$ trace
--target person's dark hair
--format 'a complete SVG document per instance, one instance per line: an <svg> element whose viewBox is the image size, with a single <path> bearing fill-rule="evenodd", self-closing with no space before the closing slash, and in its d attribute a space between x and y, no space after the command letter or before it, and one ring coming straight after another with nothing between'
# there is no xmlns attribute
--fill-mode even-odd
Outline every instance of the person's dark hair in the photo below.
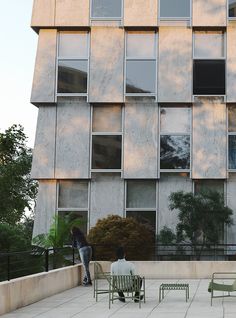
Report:
<svg viewBox="0 0 236 318"><path fill-rule="evenodd" d="M124 248L122 247L118 247L116 251L116 255L118 259L123 259L125 256Z"/></svg>
<svg viewBox="0 0 236 318"><path fill-rule="evenodd" d="M72 236L84 245L87 245L87 241L83 233L78 227L74 226L71 229Z"/></svg>

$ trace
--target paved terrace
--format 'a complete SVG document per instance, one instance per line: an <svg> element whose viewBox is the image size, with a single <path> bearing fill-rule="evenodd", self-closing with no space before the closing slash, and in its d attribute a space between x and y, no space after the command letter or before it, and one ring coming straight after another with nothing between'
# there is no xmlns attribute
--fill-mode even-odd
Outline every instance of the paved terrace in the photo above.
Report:
<svg viewBox="0 0 236 318"><path fill-rule="evenodd" d="M115 300L109 311L108 306L108 294L100 295L97 304L93 296L93 287L84 287L80 286L73 288L17 310L1 316L1 318L31 318L35 317L44 318L67 318L71 317L76 318L106 318L110 317L115 318L180 318L236 318L236 297L213 299L213 307L210 306L210 295L207 290L209 279L168 280L160 279L146 279L146 303L142 303L141 309L139 309L139 304L128 300L125 304ZM185 298L185 291L167 291L164 299L160 304L158 301L158 294L160 283L174 283L172 282L189 283L190 289L190 298L186 304Z"/></svg>

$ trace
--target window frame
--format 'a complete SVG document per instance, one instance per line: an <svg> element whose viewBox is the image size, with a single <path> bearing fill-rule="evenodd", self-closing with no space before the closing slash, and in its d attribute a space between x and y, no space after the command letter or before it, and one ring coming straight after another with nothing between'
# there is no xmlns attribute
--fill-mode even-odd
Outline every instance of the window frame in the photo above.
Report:
<svg viewBox="0 0 236 318"><path fill-rule="evenodd" d="M125 53L124 74L124 91L125 97L154 97L156 102L157 101L157 97L158 89L157 85L158 81L158 47L159 43L158 38L158 32L155 30L151 31L139 30L135 30L133 31L126 31L125 34ZM127 69L127 61L154 61L155 63L155 92L153 93L127 93L126 90ZM137 59L135 56L127 57L127 49L128 33L139 33L141 32L145 33L145 32L154 34L155 56L156 57L150 58L141 58L137 57Z"/></svg>
<svg viewBox="0 0 236 318"><path fill-rule="evenodd" d="M92 10L93 0L90 0L90 21L123 21L124 17L124 0L120 0L121 2L121 16L119 17L93 17L92 14Z"/></svg>
<svg viewBox="0 0 236 318"><path fill-rule="evenodd" d="M57 102L57 97L70 97L81 96L86 97L87 103L88 101L88 97L89 81L90 57L89 59L90 53L90 32L88 31L58 31L57 34L57 41L56 60L56 85L55 83L56 90L55 88L56 94L56 100ZM87 89L86 93L58 93L58 73L59 61L87 61ZM75 56L68 57L64 57L59 55L60 35L62 33L67 34L65 33L72 34L70 33L76 34L80 33L87 34L87 57L83 57L79 58Z"/></svg>
<svg viewBox="0 0 236 318"><path fill-rule="evenodd" d="M229 107L231 107L233 106L229 104L227 107L227 171L230 173L234 172L235 174L236 170L236 167L235 169L229 168L229 136L236 136L236 129L235 132L230 132L229 129ZM235 110L236 108L236 103L235 105Z"/></svg>
<svg viewBox="0 0 236 318"><path fill-rule="evenodd" d="M160 22L163 21L192 21L192 6L193 8L192 0L189 0L190 4L190 13L189 17L161 17L161 0L159 0L158 3L158 19Z"/></svg>
<svg viewBox="0 0 236 318"><path fill-rule="evenodd" d="M217 58L201 57L197 57L195 54L195 32L199 32L200 31L198 30L193 30L192 35L192 99L194 102L196 98L201 97L223 97L224 102L226 102L227 81L226 67L227 59L227 40L226 31L222 29L216 30L208 29L204 29L206 30L201 30L200 32L208 32L206 31L213 32L217 32L221 31L223 33L224 39L223 44L224 42L224 56L222 57ZM195 60L224 60L225 62L225 94L221 95L223 94L195 94L193 93L194 87L194 82L193 65Z"/></svg>
<svg viewBox="0 0 236 318"><path fill-rule="evenodd" d="M158 215L159 217L158 210L158 195L159 191L158 186L158 180L156 179L128 179L130 180L125 180L125 205L124 203L125 209L125 218L127 218L127 212L155 212L156 214L155 234L159 233L158 232ZM156 203L155 208L129 208L127 207L128 191L128 182L130 181L135 182L150 181L154 181L155 183L156 199Z"/></svg>
<svg viewBox="0 0 236 318"><path fill-rule="evenodd" d="M60 215L60 212L83 212L87 213L87 224L86 229L87 227L87 233L84 234L86 234L88 233L90 226L90 186L91 186L89 180L85 179L58 179L56 185L57 200L56 207L56 214L57 216ZM87 207L83 208L68 207L64 208L60 208L59 205L59 194L60 182L67 181L74 182L87 183L88 195Z"/></svg>
<svg viewBox="0 0 236 318"><path fill-rule="evenodd" d="M163 104L159 105L159 145L158 150L159 176L160 178L160 173L180 173L184 172L189 173L190 178L191 178L192 172L192 109L189 105L184 106L184 104L179 106L180 107L172 106L167 106ZM189 155L190 153L190 164L188 169L161 169L161 152L160 154L161 148L161 136L189 136L190 144ZM183 132L174 133L170 132L168 133L166 132L162 133L161 130L161 110L164 108L170 108L175 109L184 108L189 109L189 121L190 121L189 125L190 129L189 133Z"/></svg>
<svg viewBox="0 0 236 318"><path fill-rule="evenodd" d="M118 103L117 105L119 105L121 109L121 131L119 132L94 132L93 129L93 110L96 106L95 102L94 104L91 105L91 114L90 119L91 117L90 130L90 159L89 157L90 163L90 178L92 173L99 173L97 172L104 173L114 173L119 172L117 173L122 173L123 169L123 164L124 144L124 140L123 136L124 128L124 108L122 104ZM96 169L92 168L92 156L93 150L92 152L93 142L93 136L121 136L121 168L119 169ZM108 107L110 106L102 103L96 104L100 106L105 105L102 107ZM110 103L110 105L115 105L115 103Z"/></svg>

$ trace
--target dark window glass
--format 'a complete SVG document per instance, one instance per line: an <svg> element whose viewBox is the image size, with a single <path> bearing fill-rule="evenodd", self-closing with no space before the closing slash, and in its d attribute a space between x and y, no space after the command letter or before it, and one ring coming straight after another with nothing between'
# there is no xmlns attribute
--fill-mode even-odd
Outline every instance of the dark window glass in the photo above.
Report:
<svg viewBox="0 0 236 318"><path fill-rule="evenodd" d="M79 219L81 221L80 226L79 226L83 233L86 234L87 234L87 227L88 215L87 211L76 211L70 212L60 211L59 210L58 215L62 217L66 217L68 216L71 221L77 219ZM67 242L70 243L71 245L71 242Z"/></svg>
<svg viewBox="0 0 236 318"><path fill-rule="evenodd" d="M87 61L71 60L66 60L62 61L62 60L58 62L58 93L87 93Z"/></svg>
<svg viewBox="0 0 236 318"><path fill-rule="evenodd" d="M160 17L163 18L172 18L170 17L177 18L189 18L190 16L190 0L160 0Z"/></svg>
<svg viewBox="0 0 236 318"><path fill-rule="evenodd" d="M94 135L92 138L92 169L121 169L121 143L122 137L117 135L113 136L103 135Z"/></svg>
<svg viewBox="0 0 236 318"><path fill-rule="evenodd" d="M129 60L126 65L126 93L155 93L156 89L155 90L156 82L156 72L155 65L156 65L155 61L145 61L137 60L133 61Z"/></svg>
<svg viewBox="0 0 236 318"><path fill-rule="evenodd" d="M225 95L225 60L194 60L193 65L193 95Z"/></svg>
<svg viewBox="0 0 236 318"><path fill-rule="evenodd" d="M223 195L224 193L224 181L222 180L212 180L208 179L210 180L195 180L194 183L194 191L195 193L199 193L201 191L205 191L210 190L217 191Z"/></svg>
<svg viewBox="0 0 236 318"><path fill-rule="evenodd" d="M122 4L121 1L123 0L92 0L92 18L98 18L102 17L107 18L120 18L122 14L121 13Z"/></svg>
<svg viewBox="0 0 236 318"><path fill-rule="evenodd" d="M74 180L73 181L65 180L64 180L59 182L59 190L58 207L61 208L88 208L88 183Z"/></svg>
<svg viewBox="0 0 236 318"><path fill-rule="evenodd" d="M229 135L229 169L236 169L236 135Z"/></svg>
<svg viewBox="0 0 236 318"><path fill-rule="evenodd" d="M126 213L126 217L132 217L136 219L139 222L144 224L148 224L152 229L155 233L156 225L156 211L127 211Z"/></svg>
<svg viewBox="0 0 236 318"><path fill-rule="evenodd" d="M188 136L179 136L163 135L162 137L161 135L160 150L160 168L163 169L189 169L190 167L190 137Z"/></svg>
<svg viewBox="0 0 236 318"><path fill-rule="evenodd" d="M126 204L127 208L156 208L156 181L150 180L137 180L135 181L128 181L127 184L127 202Z"/></svg>
<svg viewBox="0 0 236 318"><path fill-rule="evenodd" d="M229 0L229 17L236 17L236 1L234 0Z"/></svg>

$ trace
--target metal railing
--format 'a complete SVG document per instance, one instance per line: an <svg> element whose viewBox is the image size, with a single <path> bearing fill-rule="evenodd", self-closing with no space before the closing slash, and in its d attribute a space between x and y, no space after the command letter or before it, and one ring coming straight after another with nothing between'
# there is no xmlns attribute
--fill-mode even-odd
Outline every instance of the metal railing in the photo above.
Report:
<svg viewBox="0 0 236 318"><path fill-rule="evenodd" d="M8 252L0 253L0 281L9 280L15 278L46 271L71 265L75 265L75 249L71 247L55 248L44 249L37 247L27 251L12 252Z"/></svg>

